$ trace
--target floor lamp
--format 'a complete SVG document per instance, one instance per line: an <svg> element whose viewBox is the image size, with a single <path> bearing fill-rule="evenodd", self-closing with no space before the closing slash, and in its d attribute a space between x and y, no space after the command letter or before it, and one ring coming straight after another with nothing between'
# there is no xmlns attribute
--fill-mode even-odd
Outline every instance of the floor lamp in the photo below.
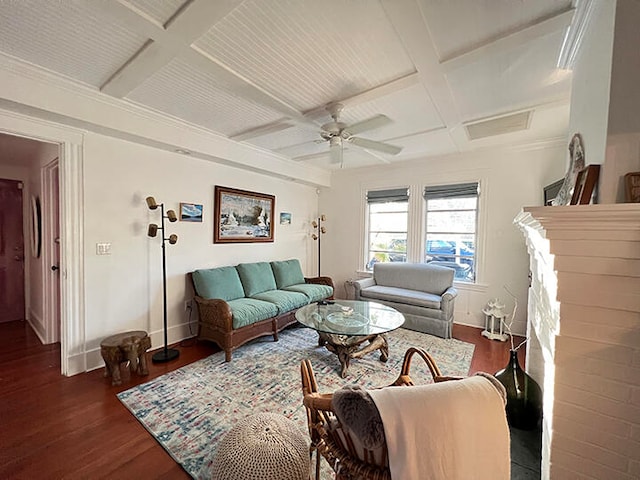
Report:
<svg viewBox="0 0 640 480"><path fill-rule="evenodd" d="M317 234L313 233L311 236L314 241L317 240L318 244L318 276L322 275L320 272L321 266L321 235L326 233L326 230L324 226L322 226L322 222L326 222L326 216L322 213L317 219L312 222L312 227L317 230Z"/></svg>
<svg viewBox="0 0 640 480"><path fill-rule="evenodd" d="M178 239L177 235L173 234L165 238L165 218L172 222L177 221L177 216L173 210L168 210L165 216L164 203L157 204L155 198L150 196L146 198L146 202L150 210L155 210L160 206L161 218L161 222L160 226L153 223L149 224L148 229L148 237L156 237L158 230L161 230L162 238L162 262L163 284L163 300L164 314L163 318L164 334L164 348L152 355L152 362L157 363L166 362L174 359L179 356L179 351L175 349L168 349L167 328L167 297L166 274L166 242L172 245L176 243Z"/></svg>

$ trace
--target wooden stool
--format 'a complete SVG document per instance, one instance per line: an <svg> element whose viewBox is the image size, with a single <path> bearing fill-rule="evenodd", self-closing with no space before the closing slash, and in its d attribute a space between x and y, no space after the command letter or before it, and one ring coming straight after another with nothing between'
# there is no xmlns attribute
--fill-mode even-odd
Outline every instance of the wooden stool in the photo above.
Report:
<svg viewBox="0 0 640 480"><path fill-rule="evenodd" d="M112 379L112 385L121 385L120 363L129 362L130 373L137 372L138 375L147 375L148 371L145 353L151 346L151 341L146 331L129 331L105 338L101 343L101 354L105 363L105 377L111 375Z"/></svg>

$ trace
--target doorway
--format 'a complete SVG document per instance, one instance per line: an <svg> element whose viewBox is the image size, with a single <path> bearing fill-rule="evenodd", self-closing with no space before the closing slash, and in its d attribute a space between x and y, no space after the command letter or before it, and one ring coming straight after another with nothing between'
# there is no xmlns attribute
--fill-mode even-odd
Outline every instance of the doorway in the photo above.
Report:
<svg viewBox="0 0 640 480"><path fill-rule="evenodd" d="M25 260L23 226L23 203L22 199L23 181L0 178L0 323L23 320L25 319L25 283L24 266Z"/></svg>

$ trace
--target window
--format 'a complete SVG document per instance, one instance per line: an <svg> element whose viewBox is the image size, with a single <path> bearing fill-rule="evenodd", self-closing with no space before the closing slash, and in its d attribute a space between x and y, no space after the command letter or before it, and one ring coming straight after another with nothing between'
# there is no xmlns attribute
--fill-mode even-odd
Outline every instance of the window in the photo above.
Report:
<svg viewBox="0 0 640 480"><path fill-rule="evenodd" d="M455 280L473 282L476 278L476 262L478 198L479 183L474 183L424 187L424 198L426 202L426 217L425 262L446 266L455 269Z"/></svg>
<svg viewBox="0 0 640 480"><path fill-rule="evenodd" d="M407 256L408 196L408 188L395 189L371 191L367 192L368 220L368 230L366 260L366 270L372 270L375 263L380 262L407 262Z"/></svg>

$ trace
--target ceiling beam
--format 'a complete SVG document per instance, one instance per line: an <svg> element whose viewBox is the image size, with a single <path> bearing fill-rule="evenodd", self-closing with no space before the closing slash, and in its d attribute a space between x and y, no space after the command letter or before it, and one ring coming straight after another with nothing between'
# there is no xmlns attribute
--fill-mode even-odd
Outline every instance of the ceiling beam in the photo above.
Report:
<svg viewBox="0 0 640 480"><path fill-rule="evenodd" d="M228 137L233 140L239 141L243 141L278 132L295 126L294 123L283 121L279 121L273 123L243 131L243 132Z"/></svg>
<svg viewBox="0 0 640 480"><path fill-rule="evenodd" d="M186 4L164 27L124 0L114 2L100 2L96 4L118 22L129 26L132 30L147 35L150 39L140 51L126 63L100 87L102 92L118 98L123 98L156 72L184 51L191 49L192 43L206 33L211 27L239 4L241 0L223 2L203 0L194 0Z"/></svg>
<svg viewBox="0 0 640 480"><path fill-rule="evenodd" d="M568 8L559 13L552 16L540 19L525 27L504 34L496 38L494 38L481 45L443 60L440 63L445 72L448 73L454 70L482 60L487 56L500 54L526 44L540 37L551 34L564 29L571 25L575 10L574 8Z"/></svg>
<svg viewBox="0 0 640 480"><path fill-rule="evenodd" d="M416 0L382 0L382 6L417 70L420 79L439 115L443 125L450 127L458 125L460 118L457 107L449 85L441 67L438 55L430 35L421 9Z"/></svg>

